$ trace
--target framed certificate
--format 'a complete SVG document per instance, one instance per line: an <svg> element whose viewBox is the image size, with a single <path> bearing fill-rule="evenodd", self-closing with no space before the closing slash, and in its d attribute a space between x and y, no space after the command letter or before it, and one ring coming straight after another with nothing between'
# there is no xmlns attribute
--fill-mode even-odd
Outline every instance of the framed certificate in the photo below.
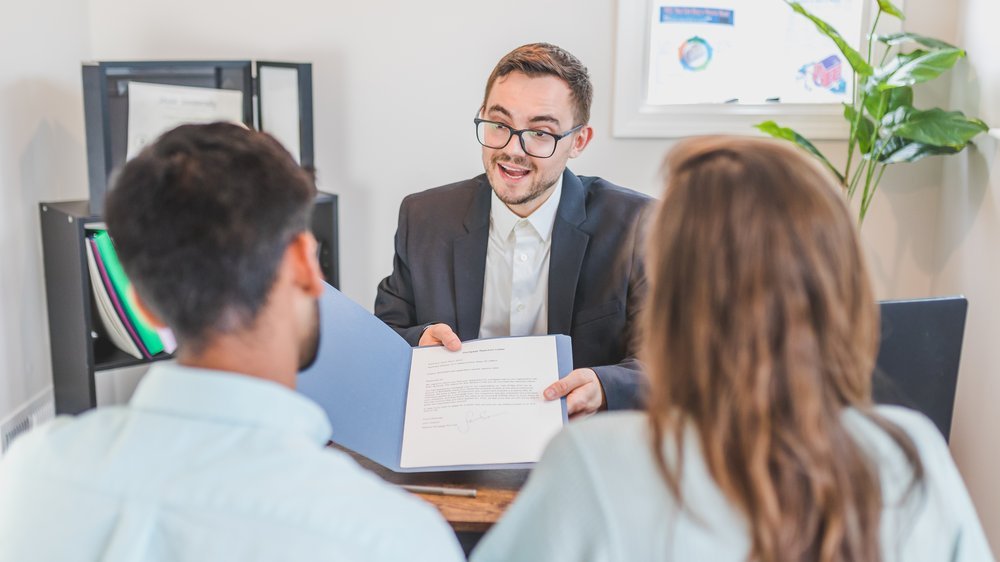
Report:
<svg viewBox="0 0 1000 562"><path fill-rule="evenodd" d="M101 214L112 174L162 133L181 124L221 121L237 122L272 134L287 148L299 164L312 169L314 156L311 63L303 63L238 60L185 60L181 61L104 61L83 63L82 68L91 210L96 214Z"/></svg>

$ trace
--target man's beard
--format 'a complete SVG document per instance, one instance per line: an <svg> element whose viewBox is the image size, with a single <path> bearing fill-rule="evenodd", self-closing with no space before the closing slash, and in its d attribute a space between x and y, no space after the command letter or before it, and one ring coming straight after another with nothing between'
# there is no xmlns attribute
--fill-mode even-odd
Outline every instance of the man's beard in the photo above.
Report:
<svg viewBox="0 0 1000 562"><path fill-rule="evenodd" d="M493 174L501 174L497 167L497 163L509 163L521 167L529 169L530 173L533 177L527 191L519 197L513 198L501 193L494 187L494 191L499 199L508 206L518 206L532 201L541 196L557 182L558 176L551 178L545 178L540 176L537 169L529 159L525 158L513 158L502 155L497 155L491 161L491 170Z"/></svg>
<svg viewBox="0 0 1000 562"><path fill-rule="evenodd" d="M299 346L299 371L301 372L311 366L316 359L318 353L320 337L319 303L317 299L315 303L314 312L310 318L310 323L305 336Z"/></svg>

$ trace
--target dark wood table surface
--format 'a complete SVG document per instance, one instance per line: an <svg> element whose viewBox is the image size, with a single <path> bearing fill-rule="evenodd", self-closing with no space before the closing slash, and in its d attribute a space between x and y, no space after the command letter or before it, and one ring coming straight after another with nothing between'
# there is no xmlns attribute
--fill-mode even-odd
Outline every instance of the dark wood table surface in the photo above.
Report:
<svg viewBox="0 0 1000 562"><path fill-rule="evenodd" d="M353 451L336 445L331 445L350 455L363 467L375 473L389 483L464 488L473 488L478 492L475 498L420 493L415 495L437 507L456 532L485 532L495 523L514 499L526 480L530 471L526 469L405 473L397 473Z"/></svg>

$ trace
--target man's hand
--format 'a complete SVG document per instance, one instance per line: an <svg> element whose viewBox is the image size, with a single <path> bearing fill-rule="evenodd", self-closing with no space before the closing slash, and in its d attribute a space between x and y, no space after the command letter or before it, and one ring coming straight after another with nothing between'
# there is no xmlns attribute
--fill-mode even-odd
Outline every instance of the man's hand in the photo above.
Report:
<svg viewBox="0 0 1000 562"><path fill-rule="evenodd" d="M567 413L571 419L580 419L596 413L598 410L606 408L606 401L603 388L595 372L588 368L574 369L565 377L546 388L543 395L546 400L553 400L566 396L567 400Z"/></svg>
<svg viewBox="0 0 1000 562"><path fill-rule="evenodd" d="M461 348L461 341L448 324L439 323L428 326L423 332L418 342L418 346L442 345L447 349L451 351L459 351Z"/></svg>

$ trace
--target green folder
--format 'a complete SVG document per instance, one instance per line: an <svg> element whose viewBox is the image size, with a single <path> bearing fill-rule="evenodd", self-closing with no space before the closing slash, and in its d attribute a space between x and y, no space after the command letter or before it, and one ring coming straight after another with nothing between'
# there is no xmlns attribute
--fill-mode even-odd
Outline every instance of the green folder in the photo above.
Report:
<svg viewBox="0 0 1000 562"><path fill-rule="evenodd" d="M138 312L129 292L130 283L117 257L112 240L106 231L96 231L94 239L108 275L114 288L118 295L124 310L150 355L156 355L164 350L164 346L155 329L146 322Z"/></svg>

